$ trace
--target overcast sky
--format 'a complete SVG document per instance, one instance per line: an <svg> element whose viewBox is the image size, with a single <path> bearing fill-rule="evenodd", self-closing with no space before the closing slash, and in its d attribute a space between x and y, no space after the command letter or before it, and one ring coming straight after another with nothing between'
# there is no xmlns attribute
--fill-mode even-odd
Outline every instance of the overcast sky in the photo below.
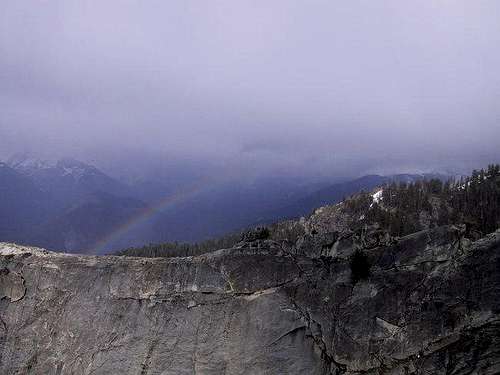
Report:
<svg viewBox="0 0 500 375"><path fill-rule="evenodd" d="M32 1L2 0L0 15L0 158L23 151L52 156L71 156L101 163L134 157L186 160L236 168L264 169L268 166L292 170L366 171L401 167L431 169L437 166L458 166L468 162L500 161L500 1L369 1L267 1L186 1Z"/></svg>

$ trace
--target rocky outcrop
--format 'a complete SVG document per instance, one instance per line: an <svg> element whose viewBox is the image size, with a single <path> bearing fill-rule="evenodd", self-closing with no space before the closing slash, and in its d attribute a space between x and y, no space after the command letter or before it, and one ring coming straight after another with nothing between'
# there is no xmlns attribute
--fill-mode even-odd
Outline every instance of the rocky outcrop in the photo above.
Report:
<svg viewBox="0 0 500 375"><path fill-rule="evenodd" d="M350 260L359 243L349 236L332 233L306 237L295 249L276 242L261 239L197 257L177 258L149 258L74 256L0 243L0 374L246 374L495 374L500 372L500 231L474 242L461 239L454 227L441 227L394 240L378 242L362 251L369 266L369 277L353 282Z"/></svg>

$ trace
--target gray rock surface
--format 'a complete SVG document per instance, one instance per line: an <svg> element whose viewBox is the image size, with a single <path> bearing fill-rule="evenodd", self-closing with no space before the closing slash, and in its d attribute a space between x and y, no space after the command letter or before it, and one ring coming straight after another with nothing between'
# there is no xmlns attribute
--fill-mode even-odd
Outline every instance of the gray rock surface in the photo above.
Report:
<svg viewBox="0 0 500 375"><path fill-rule="evenodd" d="M349 261L357 241L332 233L304 238L295 250L271 241L259 240L196 257L180 258L159 258L101 257L66 255L10 244L0 244L0 374L154 374L171 375L194 374L322 374L500 374L500 231L474 242L460 240L454 227L441 227L390 241L363 251L371 265L369 277L356 283L352 281Z"/></svg>

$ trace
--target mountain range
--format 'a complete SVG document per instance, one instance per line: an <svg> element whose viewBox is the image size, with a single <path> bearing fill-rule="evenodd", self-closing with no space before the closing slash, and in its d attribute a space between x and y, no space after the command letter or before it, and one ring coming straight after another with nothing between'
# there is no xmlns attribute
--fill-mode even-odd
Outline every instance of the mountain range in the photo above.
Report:
<svg viewBox="0 0 500 375"><path fill-rule="evenodd" d="M123 248L157 242L192 242L215 237L248 227L307 214L316 207L337 202L355 192L362 190L370 190L391 180L412 181L436 176L413 174L387 176L369 175L356 179L334 183L328 182L314 182L282 177L269 177L244 181L212 181L202 180L175 187L175 181L124 183L106 174L94 166L72 159L64 159L53 162L16 156L0 164L0 240L40 246L57 251L87 253L102 253Z"/></svg>

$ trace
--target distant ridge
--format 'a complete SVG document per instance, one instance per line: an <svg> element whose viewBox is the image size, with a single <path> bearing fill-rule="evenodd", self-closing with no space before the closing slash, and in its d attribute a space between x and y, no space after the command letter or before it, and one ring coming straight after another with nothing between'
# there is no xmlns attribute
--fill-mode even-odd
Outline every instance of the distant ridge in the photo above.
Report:
<svg viewBox="0 0 500 375"><path fill-rule="evenodd" d="M155 206L159 196L162 201L183 192L182 188L171 190L168 179L159 186L151 185L155 198L149 200L140 187L127 185L109 176L94 166L71 158L50 161L33 158L23 155L16 155L0 165L2 170L2 188L5 192L0 200L0 209L3 215L0 225L0 240L15 241L59 251L76 252L98 251L95 245L142 212L150 211L155 213L138 225L132 226L103 247L104 252L151 243L180 242L197 242L221 236L261 224L267 224L289 218L295 218L310 213L314 208L335 203L352 194L362 190L368 190L392 180L409 182L435 176L431 175L403 174L392 176L368 175L353 180L329 185L272 176L247 183L243 181L232 181L206 186L183 200L157 211L147 209Z"/></svg>
<svg viewBox="0 0 500 375"><path fill-rule="evenodd" d="M274 214L274 218L295 218L302 215L306 215L316 208L327 205L339 202L352 194L362 191L370 191L376 187L393 181L410 183L420 180L436 178L444 181L451 177L443 174L396 174L391 176L372 175L368 175L355 179L331 185L323 188L290 204Z"/></svg>

